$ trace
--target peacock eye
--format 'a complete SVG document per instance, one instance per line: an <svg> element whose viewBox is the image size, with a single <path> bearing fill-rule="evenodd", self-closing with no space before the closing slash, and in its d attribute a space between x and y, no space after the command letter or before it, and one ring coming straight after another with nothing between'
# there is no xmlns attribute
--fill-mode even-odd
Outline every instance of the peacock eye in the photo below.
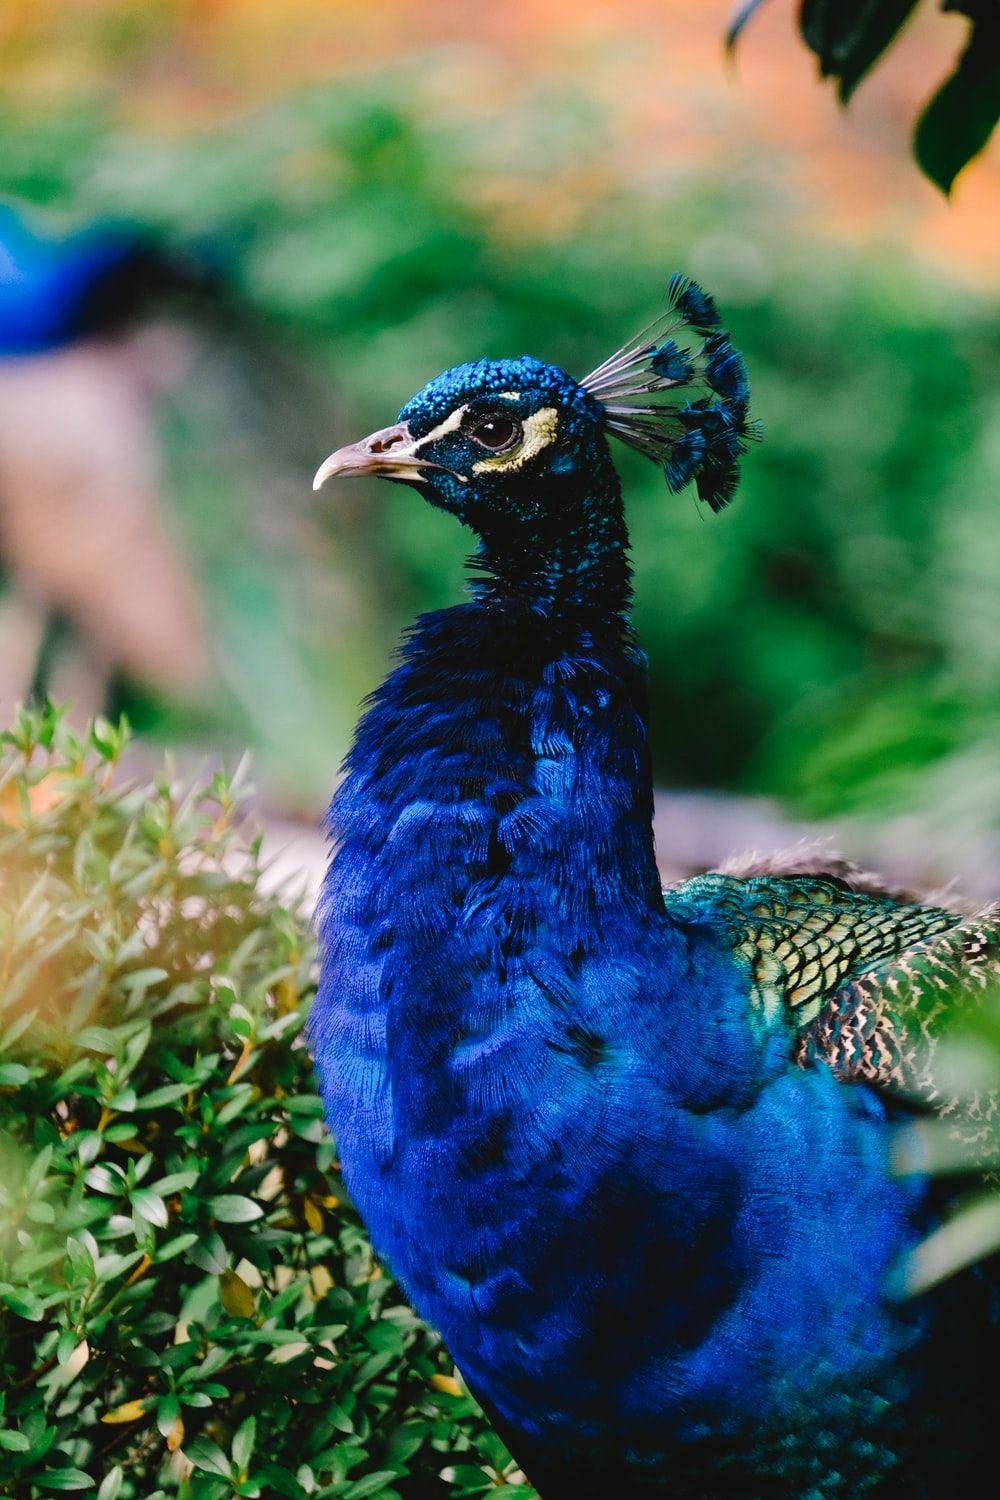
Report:
<svg viewBox="0 0 1000 1500"><path fill-rule="evenodd" d="M468 434L472 439L483 447L494 452L502 451L511 447L523 438L523 429L520 422L515 419L502 414L495 414L477 420L468 430Z"/></svg>

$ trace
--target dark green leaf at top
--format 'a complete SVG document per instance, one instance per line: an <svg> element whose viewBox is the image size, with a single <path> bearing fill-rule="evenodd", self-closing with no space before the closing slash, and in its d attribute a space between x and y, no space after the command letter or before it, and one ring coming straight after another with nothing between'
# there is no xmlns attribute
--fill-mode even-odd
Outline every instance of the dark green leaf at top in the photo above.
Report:
<svg viewBox="0 0 1000 1500"><path fill-rule="evenodd" d="M1000 116L1000 7L995 0L965 0L965 4L949 6L973 17L973 25L967 48L960 58L957 68L926 107L917 125L914 142L915 153L922 170L947 194L963 167L985 147Z"/></svg>

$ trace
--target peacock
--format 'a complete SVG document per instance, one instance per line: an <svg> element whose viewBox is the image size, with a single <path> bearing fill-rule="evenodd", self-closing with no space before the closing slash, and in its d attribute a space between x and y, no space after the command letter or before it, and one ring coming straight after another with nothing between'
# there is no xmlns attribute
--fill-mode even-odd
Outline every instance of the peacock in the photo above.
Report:
<svg viewBox="0 0 1000 1500"><path fill-rule="evenodd" d="M654 855L644 659L631 626L628 538L611 436L661 464L670 491L689 485L714 512L731 500L753 426L746 370L710 295L689 278L672 278L661 315L581 381L536 358L480 359L440 374L404 406L396 423L330 455L315 477L374 475L413 487L476 534L468 599L417 619L360 721L328 818L335 847L317 910L323 969L310 1027L317 1074L350 1195L412 1304L441 1334L469 1386L545 1500L582 1496L771 1497L938 1496L972 1483L987 1455L998 1306L996 1267L988 1258L930 1288L920 1252L955 1191L898 1150L905 1119L938 1110L967 1141L990 1130L997 1098L956 1099L934 1065L943 1016L954 1002L983 1003L1000 971L1000 914L925 905L842 862L809 857L735 867L662 890Z"/></svg>
<svg viewBox="0 0 1000 1500"><path fill-rule="evenodd" d="M102 222L57 235L41 231L33 213L0 202L0 592L12 594L0 640L0 700L6 713L23 696L39 701L66 688L68 673L77 709L105 706L135 679L190 697L206 672L206 646L189 569L162 520L154 394L169 384L168 368L177 362L176 332L155 331L153 319L200 301L211 306L212 280L202 260L163 246L137 224ZM39 641L32 670L17 641Z"/></svg>

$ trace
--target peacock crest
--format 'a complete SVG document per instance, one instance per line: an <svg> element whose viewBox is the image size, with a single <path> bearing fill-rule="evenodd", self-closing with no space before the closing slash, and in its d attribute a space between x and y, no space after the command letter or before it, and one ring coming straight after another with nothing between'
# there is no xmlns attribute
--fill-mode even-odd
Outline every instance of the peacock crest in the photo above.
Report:
<svg viewBox="0 0 1000 1500"><path fill-rule="evenodd" d="M699 497L718 513L733 497L738 480L739 462L749 442L760 437L760 427L749 417L749 380L745 364L723 326L714 299L690 278L676 273L668 283L665 310L579 383L605 408L609 432L662 466L670 490L680 491L694 478Z"/></svg>

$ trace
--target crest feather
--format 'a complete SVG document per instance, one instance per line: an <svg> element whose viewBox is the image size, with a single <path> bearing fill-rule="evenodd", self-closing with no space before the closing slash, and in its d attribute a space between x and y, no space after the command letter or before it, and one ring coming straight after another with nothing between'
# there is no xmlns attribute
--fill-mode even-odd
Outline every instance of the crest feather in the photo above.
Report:
<svg viewBox="0 0 1000 1500"><path fill-rule="evenodd" d="M749 418L749 381L743 358L733 346L712 297L688 277L674 275L668 284L666 310L580 383L605 408L609 431L662 466L670 490L678 491L694 479L699 497L717 512L733 497L738 480L739 462L748 442L759 436L759 426Z"/></svg>

